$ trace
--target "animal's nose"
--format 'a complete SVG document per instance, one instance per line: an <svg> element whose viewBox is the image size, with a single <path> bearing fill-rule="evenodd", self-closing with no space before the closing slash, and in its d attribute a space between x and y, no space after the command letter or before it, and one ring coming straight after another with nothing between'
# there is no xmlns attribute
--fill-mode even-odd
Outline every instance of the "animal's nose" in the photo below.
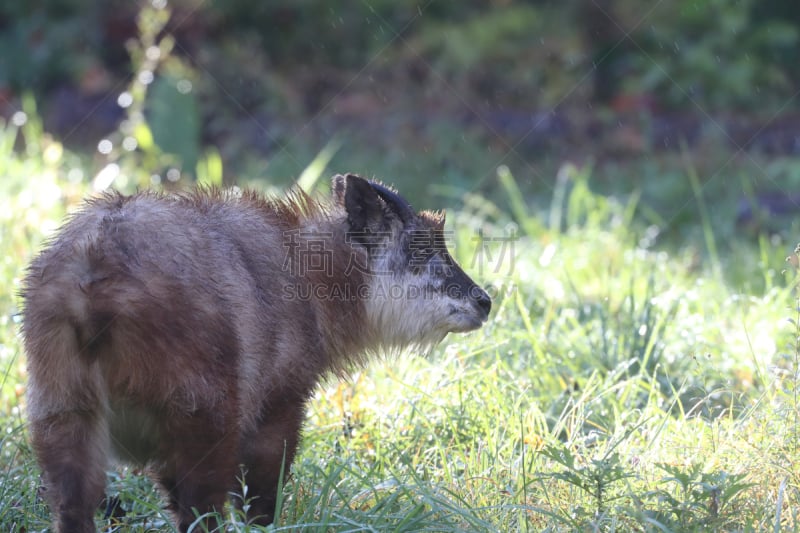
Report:
<svg viewBox="0 0 800 533"><path fill-rule="evenodd" d="M486 314L488 316L491 310L492 304L491 299L485 290L480 289L476 297L476 302L478 305Z"/></svg>

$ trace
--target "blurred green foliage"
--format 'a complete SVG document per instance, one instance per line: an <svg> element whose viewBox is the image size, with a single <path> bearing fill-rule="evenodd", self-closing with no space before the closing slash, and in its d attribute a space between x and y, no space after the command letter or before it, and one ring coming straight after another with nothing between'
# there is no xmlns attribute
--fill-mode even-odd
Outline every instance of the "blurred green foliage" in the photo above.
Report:
<svg viewBox="0 0 800 533"><path fill-rule="evenodd" d="M101 33L98 29L97 9L86 9L90 3L79 0L47 0L34 2L3 2L0 6L0 85L6 84L15 89L32 89L41 93L89 68Z"/></svg>
<svg viewBox="0 0 800 533"><path fill-rule="evenodd" d="M795 68L774 59L783 50L798 50L798 20L766 18L760 20L753 17L753 10L760 2L753 0L711 0L700 2L693 0L677 0L669 3L669 9L660 9L658 24L648 24L631 56L633 74L627 83L632 89L652 91L669 104L675 106L685 105L689 99L705 107L759 107L767 104L780 105L795 91L790 79Z"/></svg>
<svg viewBox="0 0 800 533"><path fill-rule="evenodd" d="M295 180L332 139L342 146L329 159L330 169L380 176L403 186L422 207L434 207L468 187L498 202L494 171L503 164L517 173L526 202L553 187L553 177L564 160L597 164L593 173L602 192L625 195L640 187L643 203L656 209L655 225L697 231L683 157L674 152L687 137L706 193L715 197L712 224L731 230L740 201L776 187L788 192L796 188L797 157L777 158L752 150L737 172L727 168L731 147L741 147L778 112L797 108L794 92L800 80L795 64L800 28L800 8L788 0L727 0L651 2L644 0L495 0L452 3L378 0L352 3L311 0L250 3L243 0L158 0L142 1L40 0L0 4L0 115L9 120L26 94L34 95L47 131L67 147L94 154L92 175L114 164L120 168L116 187L146 187L184 178L243 183L257 177L282 186ZM796 151L794 125L776 129L758 150L776 148L781 155ZM731 120L754 118L748 127L731 134ZM85 136L75 132L93 121L100 125ZM796 230L793 210L785 227Z"/></svg>
<svg viewBox="0 0 800 533"><path fill-rule="evenodd" d="M199 139L198 111L195 99L190 93L181 91L180 81L170 77L159 77L153 84L150 95L148 113L151 117L149 123L153 133L153 140L162 151L176 155L182 163L183 168L194 169L198 161Z"/></svg>
<svg viewBox="0 0 800 533"><path fill-rule="evenodd" d="M386 70L408 71L411 81L418 75L420 61L463 90L464 97L490 98L491 103L520 102L520 91L532 106L551 105L566 95L599 62L614 62L624 84L619 90L651 91L668 103L685 106L687 96L707 107L740 105L758 108L764 105L764 96L789 97L797 75L793 59L797 54L800 11L791 0L729 0L650 2L643 0L620 0L557 2L542 0L467 1L455 3L377 0L369 2L334 2L315 0L269 2L174 0L166 3L177 14L166 29L178 36L179 52L198 68L216 68L204 62L214 49L229 57L237 57L236 48L243 48L265 76L276 71L337 70L346 78L382 56L391 58ZM5 2L0 8L0 83L16 91L32 90L40 96L57 84L80 81L97 65L115 73L129 72L125 44L135 33L134 15L144 5L118 0L95 2L88 0L38 0L34 2Z"/></svg>

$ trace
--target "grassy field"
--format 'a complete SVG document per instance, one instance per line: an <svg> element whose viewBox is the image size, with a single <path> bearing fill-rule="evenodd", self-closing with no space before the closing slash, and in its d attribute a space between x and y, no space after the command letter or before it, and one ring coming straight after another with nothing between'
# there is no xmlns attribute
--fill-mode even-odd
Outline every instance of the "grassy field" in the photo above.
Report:
<svg viewBox="0 0 800 533"><path fill-rule="evenodd" d="M450 337L428 356L375 362L344 383L332 380L320 387L310 407L303 445L284 490L276 531L800 531L800 401L798 387L800 319L795 270L785 260L792 248L763 238L721 243L700 193L693 200L700 239L665 248L654 244L658 228L644 224L635 193L622 201L595 193L590 171L565 165L553 189L533 207L516 187L526 179L500 167L493 182L502 205L476 194L458 194L459 211L449 215L456 255L468 272L492 290L494 306L490 322L480 332ZM39 473L25 438L25 360L19 340L19 283L25 267L46 236L90 189L87 162L48 139L31 113L24 127L24 149L15 125L0 130L0 410L0 530L34 532L48 529L49 512L39 496ZM140 471L121 468L109 472L108 494L124 509L124 516L111 520L99 509L96 524L110 531L172 531L157 493ZM253 531L234 510L226 514L227 531Z"/></svg>

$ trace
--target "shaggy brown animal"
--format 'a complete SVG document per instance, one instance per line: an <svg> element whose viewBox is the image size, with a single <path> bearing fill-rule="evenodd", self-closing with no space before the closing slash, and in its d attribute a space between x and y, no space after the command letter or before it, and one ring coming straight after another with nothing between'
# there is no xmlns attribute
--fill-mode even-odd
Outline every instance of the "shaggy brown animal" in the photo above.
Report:
<svg viewBox="0 0 800 533"><path fill-rule="evenodd" d="M272 522L282 467L287 472L297 446L306 403L322 374L341 373L375 353L436 344L448 333L475 330L488 318L491 300L457 265L444 246L442 215L428 212L415 213L403 198L385 186L351 175L333 177L331 201L322 203L296 191L284 199L266 199L252 192L202 190L178 196L144 192L128 197L113 192L87 202L32 263L24 283L24 337L29 372L28 413L32 443L43 472L46 495L60 533L95 531L93 516L104 494L106 468L111 457L146 466L166 494L180 530L185 532L198 513L221 510L241 471L245 471L252 503L249 513L260 523Z"/></svg>

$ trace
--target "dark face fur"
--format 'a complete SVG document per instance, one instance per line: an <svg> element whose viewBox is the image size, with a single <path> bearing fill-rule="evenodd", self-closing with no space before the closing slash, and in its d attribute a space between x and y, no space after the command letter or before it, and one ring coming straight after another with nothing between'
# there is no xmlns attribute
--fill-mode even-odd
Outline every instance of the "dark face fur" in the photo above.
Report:
<svg viewBox="0 0 800 533"><path fill-rule="evenodd" d="M491 301L487 293L466 275L447 250L444 232L444 214L428 212L415 213L404 199L386 187L349 175L334 180L334 190L348 191L344 200L351 231L364 237L360 243L369 250L370 275L366 301L367 315L386 346L402 346L412 344L430 345L439 342L448 332L467 332L478 328L487 320L491 307Z"/></svg>
<svg viewBox="0 0 800 533"><path fill-rule="evenodd" d="M491 307L491 301L487 293L473 282L463 271L448 251L444 232L444 214L424 212L417 217L418 228L409 231L408 260L411 272L424 287L425 294L429 299L447 302L448 318L452 332L464 332L479 328L488 317Z"/></svg>

